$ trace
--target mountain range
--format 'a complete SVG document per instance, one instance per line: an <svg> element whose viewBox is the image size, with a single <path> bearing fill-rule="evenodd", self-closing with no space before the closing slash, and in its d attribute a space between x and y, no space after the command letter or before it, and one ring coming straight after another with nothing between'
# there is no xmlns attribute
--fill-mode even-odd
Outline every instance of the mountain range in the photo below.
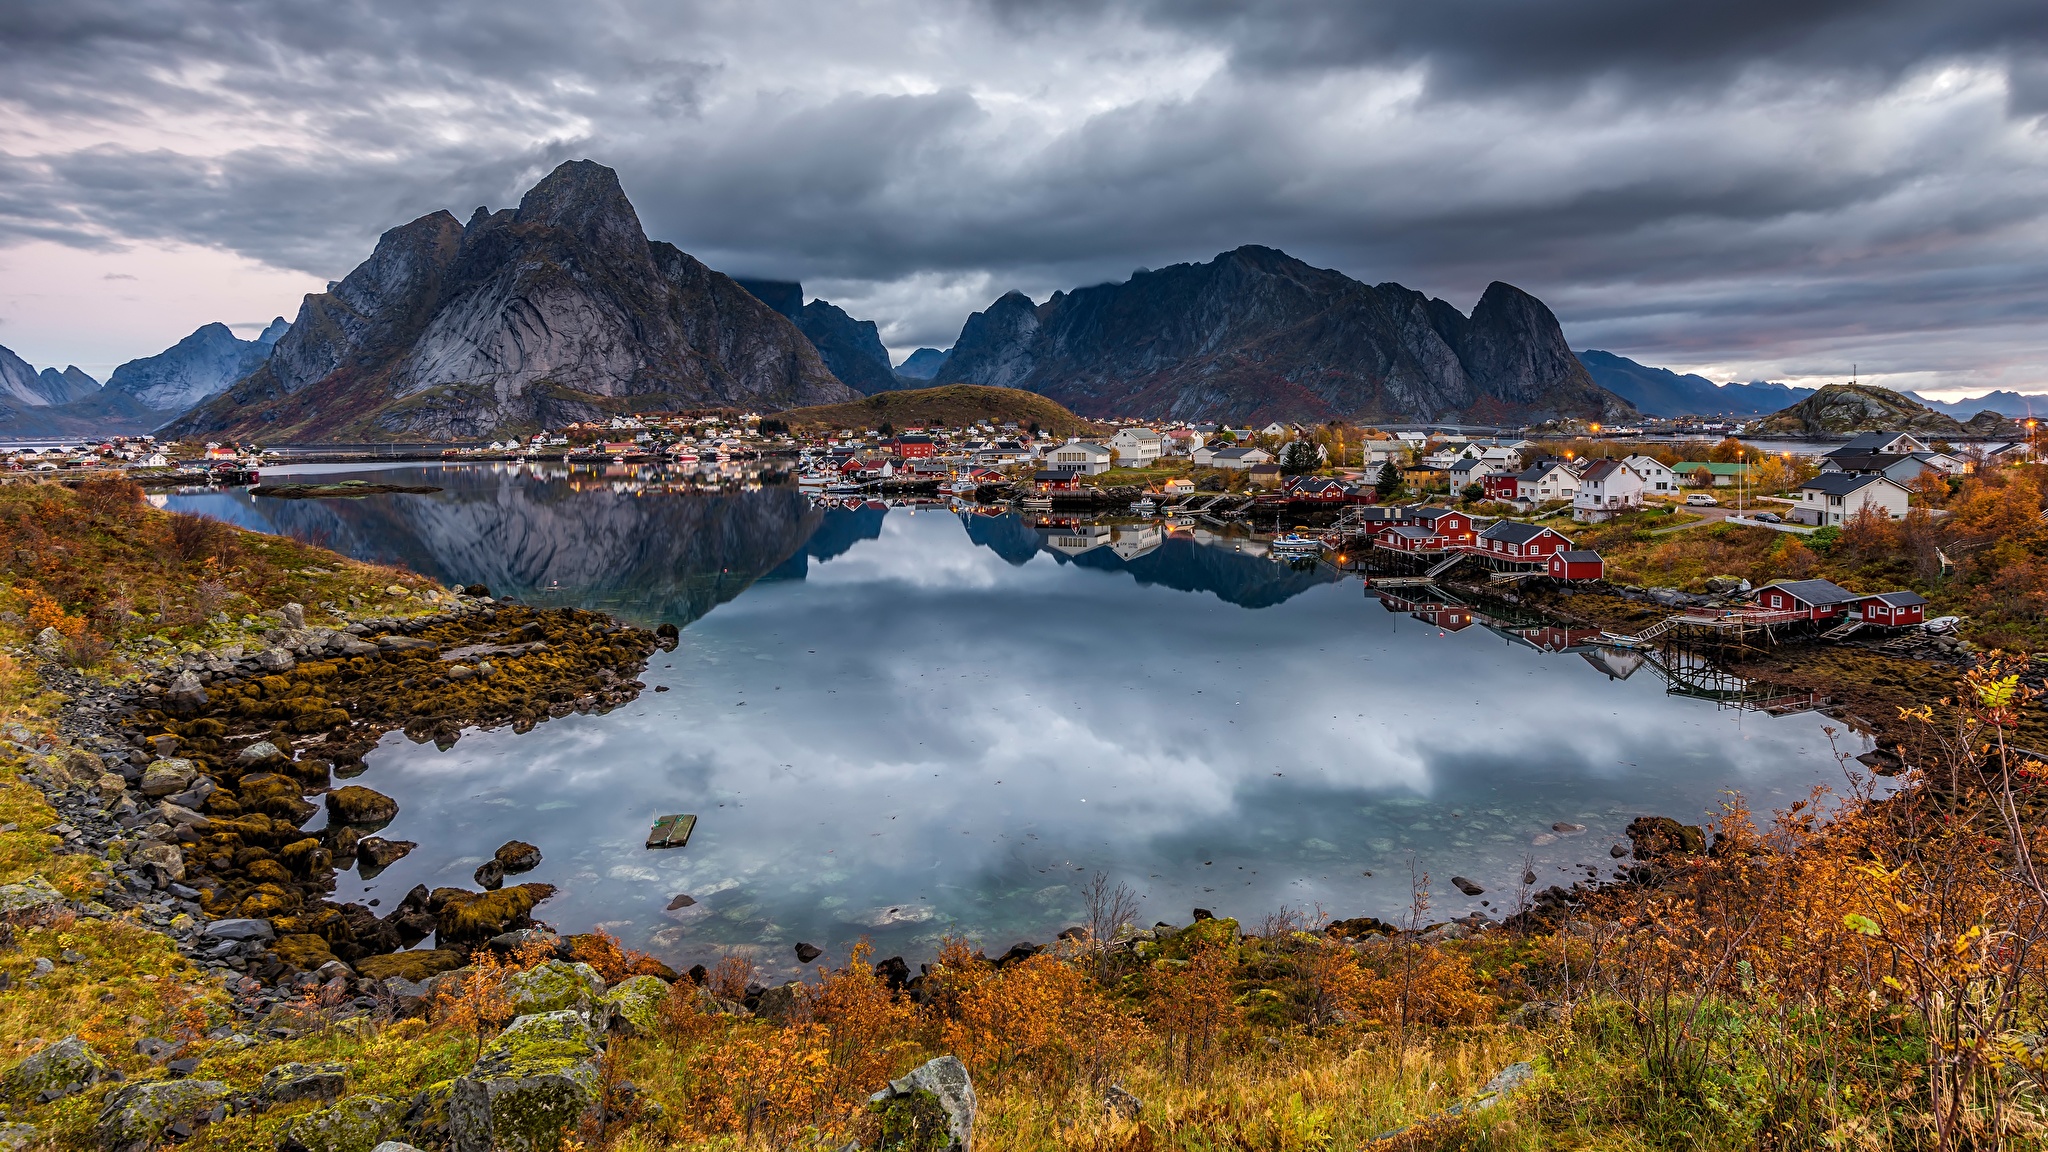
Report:
<svg viewBox="0 0 2048 1152"><path fill-rule="evenodd" d="M716 406L768 409L841 401L857 395L834 377L796 324L727 277L666 242L648 240L612 169L586 160L563 163L527 192L516 209L478 208L465 225L444 209L383 233L371 257L325 293L311 294L268 360L246 378L164 427L167 435L222 435L276 442L474 439L632 412Z"/></svg>
<svg viewBox="0 0 2048 1152"><path fill-rule="evenodd" d="M1368 285L1269 248L1246 245L1207 262L1138 271L1127 281L1056 293L1042 305L1014 291L969 318L932 382L993 385L1034 390L1088 416L1124 415L1241 422L1323 420L1521 422L1563 417L1618 421L1636 415L1629 403L1600 387L1570 350L1552 312L1533 296L1502 282L1489 285L1471 314L1397 284Z"/></svg>
<svg viewBox="0 0 2048 1152"><path fill-rule="evenodd" d="M11 351L0 347L0 435L65 437L147 433L252 372L267 359L274 344L290 326L279 316L254 340L240 340L224 323L207 323L162 353L126 362L117 367L104 386L73 365L61 373L50 367L38 374Z"/></svg>
<svg viewBox="0 0 2048 1152"><path fill-rule="evenodd" d="M1667 369L1650 367L1606 351L1589 349L1576 354L1598 384L1629 401L1645 415L1668 418L1683 416L1723 416L1751 418L1776 412L1811 396L1816 390L1766 382L1717 384L1696 374L1678 374Z"/></svg>

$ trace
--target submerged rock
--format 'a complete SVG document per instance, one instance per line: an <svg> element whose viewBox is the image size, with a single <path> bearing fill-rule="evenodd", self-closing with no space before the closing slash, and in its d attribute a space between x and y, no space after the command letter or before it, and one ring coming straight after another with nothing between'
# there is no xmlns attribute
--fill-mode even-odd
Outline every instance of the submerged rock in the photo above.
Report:
<svg viewBox="0 0 2048 1152"><path fill-rule="evenodd" d="M574 1128L596 1105L602 1039L582 1015L572 1010L520 1017L487 1046L472 1071L455 1082L446 1108L452 1152L555 1152L563 1132Z"/></svg>
<svg viewBox="0 0 2048 1152"><path fill-rule="evenodd" d="M505 867L496 860L488 860L478 867L473 874L474 881L481 887L488 891L495 891L502 887L505 876Z"/></svg>
<svg viewBox="0 0 2048 1152"><path fill-rule="evenodd" d="M1468 897L1475 897L1483 894L1487 890L1474 882L1461 876L1455 876L1451 878L1451 884Z"/></svg>
<svg viewBox="0 0 2048 1152"><path fill-rule="evenodd" d="M408 854L418 846L414 841L390 840L376 836L361 837L356 844L356 855L361 864L377 869L386 868Z"/></svg>

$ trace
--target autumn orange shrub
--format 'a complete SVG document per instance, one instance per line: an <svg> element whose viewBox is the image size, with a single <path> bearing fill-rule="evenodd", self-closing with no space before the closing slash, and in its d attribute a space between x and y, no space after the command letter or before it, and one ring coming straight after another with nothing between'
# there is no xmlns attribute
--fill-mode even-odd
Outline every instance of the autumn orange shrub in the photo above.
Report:
<svg viewBox="0 0 2048 1152"><path fill-rule="evenodd" d="M1000 1083L1017 1077L1051 1088L1063 1087L1078 1078L1093 1081L1118 1064L1143 1033L1138 1020L1104 994L1079 967L1058 956L1040 954L1008 966L966 989L958 999L957 1017L944 1024L943 1043L977 1073Z"/></svg>
<svg viewBox="0 0 2048 1152"><path fill-rule="evenodd" d="M1234 966L1226 949L1208 947L1177 967L1157 963L1144 975L1144 1018L1161 1040L1165 1068L1187 1079L1214 1059L1221 1040L1243 1020L1231 984Z"/></svg>
<svg viewBox="0 0 2048 1152"><path fill-rule="evenodd" d="M666 967L648 954L624 948L618 939L600 928L594 933L577 937L571 947L572 959L591 965L609 984L640 975L661 975Z"/></svg>

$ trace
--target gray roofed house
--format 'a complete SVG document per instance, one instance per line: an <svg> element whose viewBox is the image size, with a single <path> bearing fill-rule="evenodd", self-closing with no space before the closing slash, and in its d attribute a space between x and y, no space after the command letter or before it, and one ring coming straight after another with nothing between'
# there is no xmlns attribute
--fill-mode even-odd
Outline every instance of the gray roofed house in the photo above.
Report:
<svg viewBox="0 0 2048 1152"><path fill-rule="evenodd" d="M1807 579L1809 580L1784 581L1768 584L1757 590L1758 599L1764 602L1765 594L1775 592L1794 597L1807 606L1821 608L1863 600L1864 596L1847 590L1832 582L1824 579Z"/></svg>

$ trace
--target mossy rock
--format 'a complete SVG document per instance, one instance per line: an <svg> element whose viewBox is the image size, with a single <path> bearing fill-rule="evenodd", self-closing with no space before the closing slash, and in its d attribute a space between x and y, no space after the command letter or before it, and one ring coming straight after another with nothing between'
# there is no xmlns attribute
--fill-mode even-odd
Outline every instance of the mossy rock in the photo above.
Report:
<svg viewBox="0 0 2048 1152"><path fill-rule="evenodd" d="M37 913L61 907L65 904L64 894L39 875L32 875L18 883L0 884L0 917L27 913Z"/></svg>
<svg viewBox="0 0 2048 1152"><path fill-rule="evenodd" d="M582 1014L570 1010L520 1017L486 1048L472 1071L455 1082L448 1107L449 1128L453 1152L555 1152L563 1132L572 1128L597 1104L598 1058L602 1050L601 1037Z"/></svg>
<svg viewBox="0 0 2048 1152"><path fill-rule="evenodd" d="M404 1118L404 1131L411 1140L425 1147L445 1147L449 1142L449 1108L456 1080L436 1081L415 1095Z"/></svg>
<svg viewBox="0 0 2048 1152"><path fill-rule="evenodd" d="M1189 959L1201 952L1216 948L1230 949L1236 946L1239 936L1239 922L1232 917L1200 920L1159 940L1158 957L1169 959Z"/></svg>
<svg viewBox="0 0 2048 1152"><path fill-rule="evenodd" d="M172 1124L204 1115L231 1093L228 1085L217 1081L189 1080L170 1080L126 1085L108 1097L94 1128L92 1147L110 1152L140 1152L157 1144Z"/></svg>
<svg viewBox="0 0 2048 1152"><path fill-rule="evenodd" d="M16 1104L35 1103L38 1095L48 1090L65 1091L73 1085L91 1086L107 1071L104 1062L80 1037L73 1035L41 1049L0 1074L0 1097Z"/></svg>
<svg viewBox="0 0 2048 1152"><path fill-rule="evenodd" d="M868 1111L876 1118L877 1132L876 1152L944 1152L952 1143L948 1116L935 1093L919 1090L908 1094L870 1101Z"/></svg>
<svg viewBox="0 0 2048 1152"><path fill-rule="evenodd" d="M405 1103L385 1096L366 1095L346 1098L332 1106L294 1119L287 1128L282 1147L286 1152L370 1152L380 1144L399 1134L406 1109Z"/></svg>
<svg viewBox="0 0 2048 1152"><path fill-rule="evenodd" d="M1657 816L1636 817L1626 828L1626 834L1631 841L1634 859L1650 861L1669 856L1698 855L1706 851L1702 827L1685 825L1669 817Z"/></svg>
<svg viewBox="0 0 2048 1152"><path fill-rule="evenodd" d="M550 960L507 979L505 991L514 1013L521 1016L572 1010L589 1017L604 1003L606 995L604 979L596 970L586 963Z"/></svg>
<svg viewBox="0 0 2048 1152"><path fill-rule="evenodd" d="M359 976L380 981L395 977L416 982L463 967L467 963L464 954L451 949L432 949L407 951L363 958L353 965Z"/></svg>
<svg viewBox="0 0 2048 1152"><path fill-rule="evenodd" d="M605 994L604 1000L613 1009L614 1019L623 1030L636 1035L651 1035L659 1024L660 1004L670 995L670 987L656 976L634 976L620 983Z"/></svg>

